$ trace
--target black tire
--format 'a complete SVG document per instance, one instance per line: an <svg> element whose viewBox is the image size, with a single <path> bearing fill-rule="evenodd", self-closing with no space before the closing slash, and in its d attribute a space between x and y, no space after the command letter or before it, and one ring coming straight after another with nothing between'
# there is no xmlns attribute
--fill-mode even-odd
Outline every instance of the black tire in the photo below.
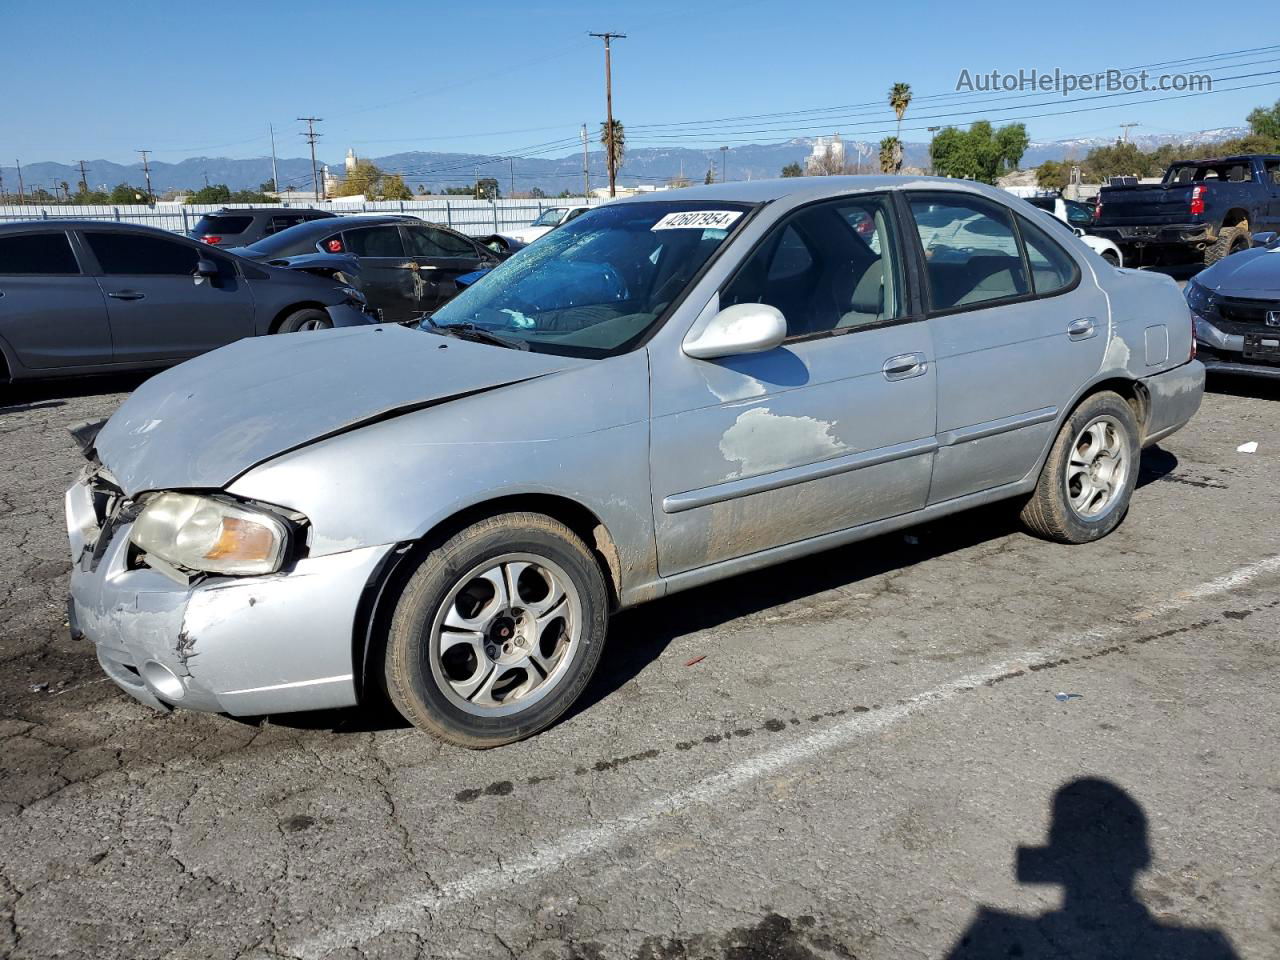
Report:
<svg viewBox="0 0 1280 960"><path fill-rule="evenodd" d="M1247 224L1222 228L1214 244L1206 248L1204 259L1205 266L1209 266L1234 253L1251 248L1251 239Z"/></svg>
<svg viewBox="0 0 1280 960"><path fill-rule="evenodd" d="M1100 253L1101 257L1113 267L1120 267L1120 260L1116 253L1110 250L1105 250Z"/></svg>
<svg viewBox="0 0 1280 960"><path fill-rule="evenodd" d="M332 328L332 321L327 312L317 308L302 308L289 315L280 323L275 332L280 333L291 333L308 330L327 329Z"/></svg>
<svg viewBox="0 0 1280 960"><path fill-rule="evenodd" d="M427 554L406 584L398 600L388 632L385 661L386 688L391 701L407 721L445 741L472 749L486 749L524 739L552 725L579 698L599 663L607 633L609 596L602 570L588 547L567 526L543 514L521 512L494 516L467 527ZM461 708L444 689L430 665L432 635L438 617L444 617L444 604L472 570L511 554L538 556L557 566L575 588L580 605L581 627L576 647L564 654L569 660L548 692L528 707L503 715L482 715Z"/></svg>
<svg viewBox="0 0 1280 960"><path fill-rule="evenodd" d="M1112 391L1103 391L1085 398L1066 420L1053 444L1034 492L1021 511L1021 520L1030 532L1049 540L1067 544L1082 544L1100 539L1118 526L1127 511L1138 473L1140 456L1139 427L1132 408L1122 397ZM1109 500L1107 509L1095 517L1083 515L1072 505L1067 476L1067 468L1085 429L1100 419L1109 418L1108 425L1117 425L1117 449L1122 448L1127 458L1123 479Z"/></svg>

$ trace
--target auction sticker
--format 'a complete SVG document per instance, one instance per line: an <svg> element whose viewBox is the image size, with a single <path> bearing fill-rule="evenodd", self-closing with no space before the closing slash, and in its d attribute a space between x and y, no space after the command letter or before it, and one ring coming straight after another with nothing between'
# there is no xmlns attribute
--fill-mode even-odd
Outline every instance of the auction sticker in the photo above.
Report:
<svg viewBox="0 0 1280 960"><path fill-rule="evenodd" d="M713 228L726 229L742 215L742 211L686 211L670 213L664 216L650 229L653 231L675 229L700 229Z"/></svg>

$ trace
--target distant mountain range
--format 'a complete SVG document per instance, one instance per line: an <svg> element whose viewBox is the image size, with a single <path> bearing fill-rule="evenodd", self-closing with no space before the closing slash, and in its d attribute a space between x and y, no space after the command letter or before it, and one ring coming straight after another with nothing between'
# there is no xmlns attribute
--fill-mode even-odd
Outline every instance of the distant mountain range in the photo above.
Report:
<svg viewBox="0 0 1280 960"><path fill-rule="evenodd" d="M538 188L552 196L566 189L580 193L582 181L582 154L570 154L559 159L517 158L511 160L487 155L416 151L371 158L383 171L400 173L415 192L422 186L438 194L446 187L469 184L479 177L498 178L503 194L510 194L513 175L517 192ZM255 188L272 177L271 158L238 159L197 157L174 163L151 163L152 184L157 193L222 183L234 190ZM665 182L680 175L699 183L714 166L719 179L719 149L637 147L627 150L619 181L624 186ZM756 179L776 177L787 163L803 162L813 149L813 139L801 138L778 143L736 145L727 152L729 179ZM1115 142L1113 137L1032 142L1022 160L1024 170L1049 159L1083 158L1091 148ZM23 164L22 175L27 190L39 187L52 191L54 183L67 182L74 191L80 175L77 165L46 161ZM1184 134L1133 135L1130 140L1147 151L1166 143L1210 144L1248 134L1248 128L1227 127ZM143 184L142 165L96 160L87 163L89 185L95 189L120 183ZM309 158L284 158L276 162L282 186L309 192L313 176ZM878 144L845 139L846 158L871 170L878 156ZM905 165L924 168L928 165L928 143L905 143ZM588 156L593 188L605 183L604 154L597 150ZM0 166L5 192L16 192L18 181L16 168ZM339 175L344 167L340 161L330 165Z"/></svg>

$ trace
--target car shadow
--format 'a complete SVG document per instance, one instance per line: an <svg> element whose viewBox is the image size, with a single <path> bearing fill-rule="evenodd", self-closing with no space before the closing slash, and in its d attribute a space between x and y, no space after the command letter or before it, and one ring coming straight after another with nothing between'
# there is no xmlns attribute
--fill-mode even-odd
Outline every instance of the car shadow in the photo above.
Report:
<svg viewBox="0 0 1280 960"><path fill-rule="evenodd" d="M1205 388L1213 394L1227 396L1274 401L1280 400L1280 379L1242 375L1220 374L1209 372Z"/></svg>
<svg viewBox="0 0 1280 960"><path fill-rule="evenodd" d="M577 716L614 694L660 658L672 641L681 636L717 627L749 615L895 570L905 569L940 556L1021 532L1016 501L1004 501L877 537L696 588L619 613L613 618L601 663L582 695L558 722ZM372 698L368 704L351 708L270 716L271 724L289 728L355 733L407 728L409 724L384 700ZM1144 451L1138 479L1139 488L1170 474L1178 464L1177 456L1157 446ZM244 718L244 722L261 723L263 718Z"/></svg>
<svg viewBox="0 0 1280 960"><path fill-rule="evenodd" d="M1239 957L1226 933L1218 929L1179 926L1153 915L1134 890L1137 875L1151 865L1147 815L1136 799L1115 783L1100 778L1081 778L1063 785L1053 797L1048 845L1041 847L1017 846L1013 863L1016 879L1023 884L1053 884L1063 887L1062 907L1036 916L1026 916L983 905L947 955L951 959L1019 957L1028 960L1074 957L1108 960L1159 958L1163 960L1229 960Z"/></svg>
<svg viewBox="0 0 1280 960"><path fill-rule="evenodd" d="M45 379L30 381L17 381L5 385L0 393L0 414L18 412L26 410L63 406L68 398L105 395L131 392L159 370L133 372L60 379Z"/></svg>

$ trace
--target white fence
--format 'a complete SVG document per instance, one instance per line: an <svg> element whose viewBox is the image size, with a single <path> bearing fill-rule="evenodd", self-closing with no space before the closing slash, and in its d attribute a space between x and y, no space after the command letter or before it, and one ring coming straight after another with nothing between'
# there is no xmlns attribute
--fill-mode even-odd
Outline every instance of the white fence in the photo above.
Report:
<svg viewBox="0 0 1280 960"><path fill-rule="evenodd" d="M400 213L416 216L427 221L446 225L473 236L482 236L527 226L546 209L573 205L598 204L600 200L576 198L531 200L505 199L493 201L453 196L431 196L411 200L346 203L239 205L283 209L314 206L341 215L368 213ZM194 227L203 214L221 210L224 205L184 205L160 203L153 207L145 205L112 205L34 204L0 206L0 223L4 222L74 218L143 224L183 233Z"/></svg>

